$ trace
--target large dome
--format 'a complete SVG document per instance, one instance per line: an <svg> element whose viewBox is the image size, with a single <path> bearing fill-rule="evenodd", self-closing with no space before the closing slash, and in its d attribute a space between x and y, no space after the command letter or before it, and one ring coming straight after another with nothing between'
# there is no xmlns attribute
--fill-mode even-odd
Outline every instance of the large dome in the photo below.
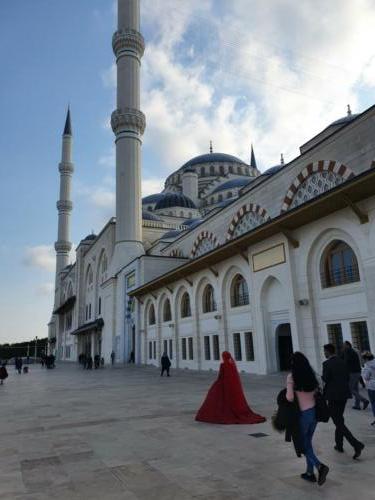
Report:
<svg viewBox="0 0 375 500"><path fill-rule="evenodd" d="M200 155L193 158L186 163L181 167L184 170L195 165L206 163L219 162L234 163L238 163L246 165L242 160L234 156L228 154L220 153L209 153Z"/></svg>
<svg viewBox="0 0 375 500"><path fill-rule="evenodd" d="M333 122L329 125L329 127L331 126L344 125L351 122L353 120L358 116L360 116L357 114L349 114Z"/></svg>
<svg viewBox="0 0 375 500"><path fill-rule="evenodd" d="M142 199L142 204L148 204L157 203L160 199L164 197L166 195L163 193L158 193L156 194L152 194L147 196Z"/></svg>
<svg viewBox="0 0 375 500"><path fill-rule="evenodd" d="M182 194L176 193L165 193L161 199L157 203L155 207L155 211L165 208L181 207L186 208L191 208L195 209L196 207L192 200L186 196Z"/></svg>

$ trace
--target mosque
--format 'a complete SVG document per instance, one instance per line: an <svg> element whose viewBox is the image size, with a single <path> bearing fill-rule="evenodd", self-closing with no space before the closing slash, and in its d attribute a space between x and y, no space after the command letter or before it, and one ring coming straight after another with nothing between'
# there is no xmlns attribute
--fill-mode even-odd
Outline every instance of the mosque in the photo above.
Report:
<svg viewBox="0 0 375 500"><path fill-rule="evenodd" d="M89 234L77 246L75 263L69 265L71 215L72 211L71 188L73 172L71 116L68 110L62 141L62 158L60 164L60 198L58 202L58 236L56 244L56 275L54 305L49 326L49 348L59 360L76 361L81 353L101 356L108 365L114 352L116 363L126 363L133 351L137 364L159 365L161 354L166 351L176 369L218 370L222 350L230 350L241 371L263 374L286 370L292 350L302 350L317 368L322 361L322 345L330 341L339 348L344 341L349 339L358 350L375 349L375 105L357 115L348 108L347 115L330 124L301 146L299 157L259 172L252 147L248 163L232 155L212 151L190 159L166 179L163 192L141 198L141 148L146 119L140 108L140 65L145 46L140 30L140 0L118 0L118 27L112 41L117 67L117 109L112 113L111 122L116 144L116 214L97 235Z"/></svg>

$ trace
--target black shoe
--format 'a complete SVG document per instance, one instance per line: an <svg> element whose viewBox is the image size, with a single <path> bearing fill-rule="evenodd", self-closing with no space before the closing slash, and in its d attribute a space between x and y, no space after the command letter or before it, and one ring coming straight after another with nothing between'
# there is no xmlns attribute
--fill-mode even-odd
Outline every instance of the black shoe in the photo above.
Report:
<svg viewBox="0 0 375 500"><path fill-rule="evenodd" d="M336 445L335 444L334 448L337 452L342 453L344 453L344 451L343 447L340 447Z"/></svg>
<svg viewBox="0 0 375 500"><path fill-rule="evenodd" d="M353 456L353 459L355 459L359 458L365 446L363 443L360 443L354 448L355 452Z"/></svg>
<svg viewBox="0 0 375 500"><path fill-rule="evenodd" d="M353 406L352 409L357 410L361 410L360 406Z"/></svg>
<svg viewBox="0 0 375 500"><path fill-rule="evenodd" d="M367 399L363 405L363 410L366 410L369 405L369 401Z"/></svg>
<svg viewBox="0 0 375 500"><path fill-rule="evenodd" d="M329 467L321 463L318 469L318 484L319 486L323 485L325 481L329 471Z"/></svg>
<svg viewBox="0 0 375 500"><path fill-rule="evenodd" d="M302 475L301 473L301 478L307 481L314 483L317 481L316 477L312 472L311 474L307 473L303 473Z"/></svg>

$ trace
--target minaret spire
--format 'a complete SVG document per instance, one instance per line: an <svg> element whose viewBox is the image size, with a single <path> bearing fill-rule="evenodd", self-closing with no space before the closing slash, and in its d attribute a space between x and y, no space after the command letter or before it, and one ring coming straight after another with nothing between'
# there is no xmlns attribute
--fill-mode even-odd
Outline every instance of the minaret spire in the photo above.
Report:
<svg viewBox="0 0 375 500"><path fill-rule="evenodd" d="M63 135L68 135L72 136L71 118L70 115L70 106L68 106L67 114L66 119Z"/></svg>
<svg viewBox="0 0 375 500"><path fill-rule="evenodd" d="M117 109L112 113L111 122L112 128L115 135L116 153L116 227L114 256L112 260L112 271L116 272L130 261L144 253L142 238L141 183L141 137L145 129L145 116L140 110L140 66L145 47L144 40L140 32L140 0L118 0L118 30L113 34L112 43L117 65Z"/></svg>
<svg viewBox="0 0 375 500"><path fill-rule="evenodd" d="M257 167L254 151L252 143L251 146L251 150L250 167L251 167L255 169L257 169Z"/></svg>
<svg viewBox="0 0 375 500"><path fill-rule="evenodd" d="M212 154L213 153L213 149L212 140L210 140L210 153Z"/></svg>
<svg viewBox="0 0 375 500"><path fill-rule="evenodd" d="M74 171L74 166L72 162L72 144L73 140L70 113L70 109L68 108L66 120L62 138L62 156L59 164L60 180L60 195L57 203L58 217L58 237L55 243L56 257L56 274L55 283L57 288L60 271L69 264L69 253L72 247L70 229L70 218L73 206L71 199L71 187L72 175Z"/></svg>

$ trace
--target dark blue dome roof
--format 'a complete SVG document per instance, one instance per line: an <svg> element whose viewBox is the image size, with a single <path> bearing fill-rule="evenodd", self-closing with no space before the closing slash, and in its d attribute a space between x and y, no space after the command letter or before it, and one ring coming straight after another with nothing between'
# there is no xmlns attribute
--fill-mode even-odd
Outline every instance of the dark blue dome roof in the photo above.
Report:
<svg viewBox="0 0 375 500"><path fill-rule="evenodd" d="M82 241L86 241L95 240L97 236L94 234L90 234L86 236Z"/></svg>
<svg viewBox="0 0 375 500"><path fill-rule="evenodd" d="M283 164L279 164L279 165L272 166L262 173L262 175L272 175L274 174L283 168L284 166Z"/></svg>
<svg viewBox="0 0 375 500"><path fill-rule="evenodd" d="M222 153L207 153L193 158L186 163L181 167L184 169L196 165L204 163L219 162L223 162L238 163L246 165L242 160L234 156Z"/></svg>
<svg viewBox="0 0 375 500"><path fill-rule="evenodd" d="M212 193L212 194L218 192L233 188L240 188L250 183L253 179L249 180L249 178L244 177L246 178L237 178L231 179L216 187Z"/></svg>
<svg viewBox="0 0 375 500"><path fill-rule="evenodd" d="M176 193L165 193L161 199L156 203L155 210L166 208L178 207L191 208L196 208L196 207L192 200L186 196L182 194Z"/></svg>
<svg viewBox="0 0 375 500"><path fill-rule="evenodd" d="M163 220L159 217L155 215L148 211L144 210L142 212L142 219L144 220L161 221Z"/></svg>
<svg viewBox="0 0 375 500"><path fill-rule="evenodd" d="M329 126L343 125L350 122L358 116L360 116L357 114L349 114L331 123Z"/></svg>
<svg viewBox="0 0 375 500"><path fill-rule="evenodd" d="M188 219L183 222L183 225L188 227L190 229L197 226L198 225L202 222L203 222L203 219L197 218L190 218L192 219Z"/></svg>
<svg viewBox="0 0 375 500"><path fill-rule="evenodd" d="M170 230L161 237L167 239L174 238L180 235L183 232L180 230Z"/></svg>
<svg viewBox="0 0 375 500"><path fill-rule="evenodd" d="M155 194L152 194L147 196L142 199L142 204L149 204L156 203L162 198L165 196L165 193L159 193Z"/></svg>

